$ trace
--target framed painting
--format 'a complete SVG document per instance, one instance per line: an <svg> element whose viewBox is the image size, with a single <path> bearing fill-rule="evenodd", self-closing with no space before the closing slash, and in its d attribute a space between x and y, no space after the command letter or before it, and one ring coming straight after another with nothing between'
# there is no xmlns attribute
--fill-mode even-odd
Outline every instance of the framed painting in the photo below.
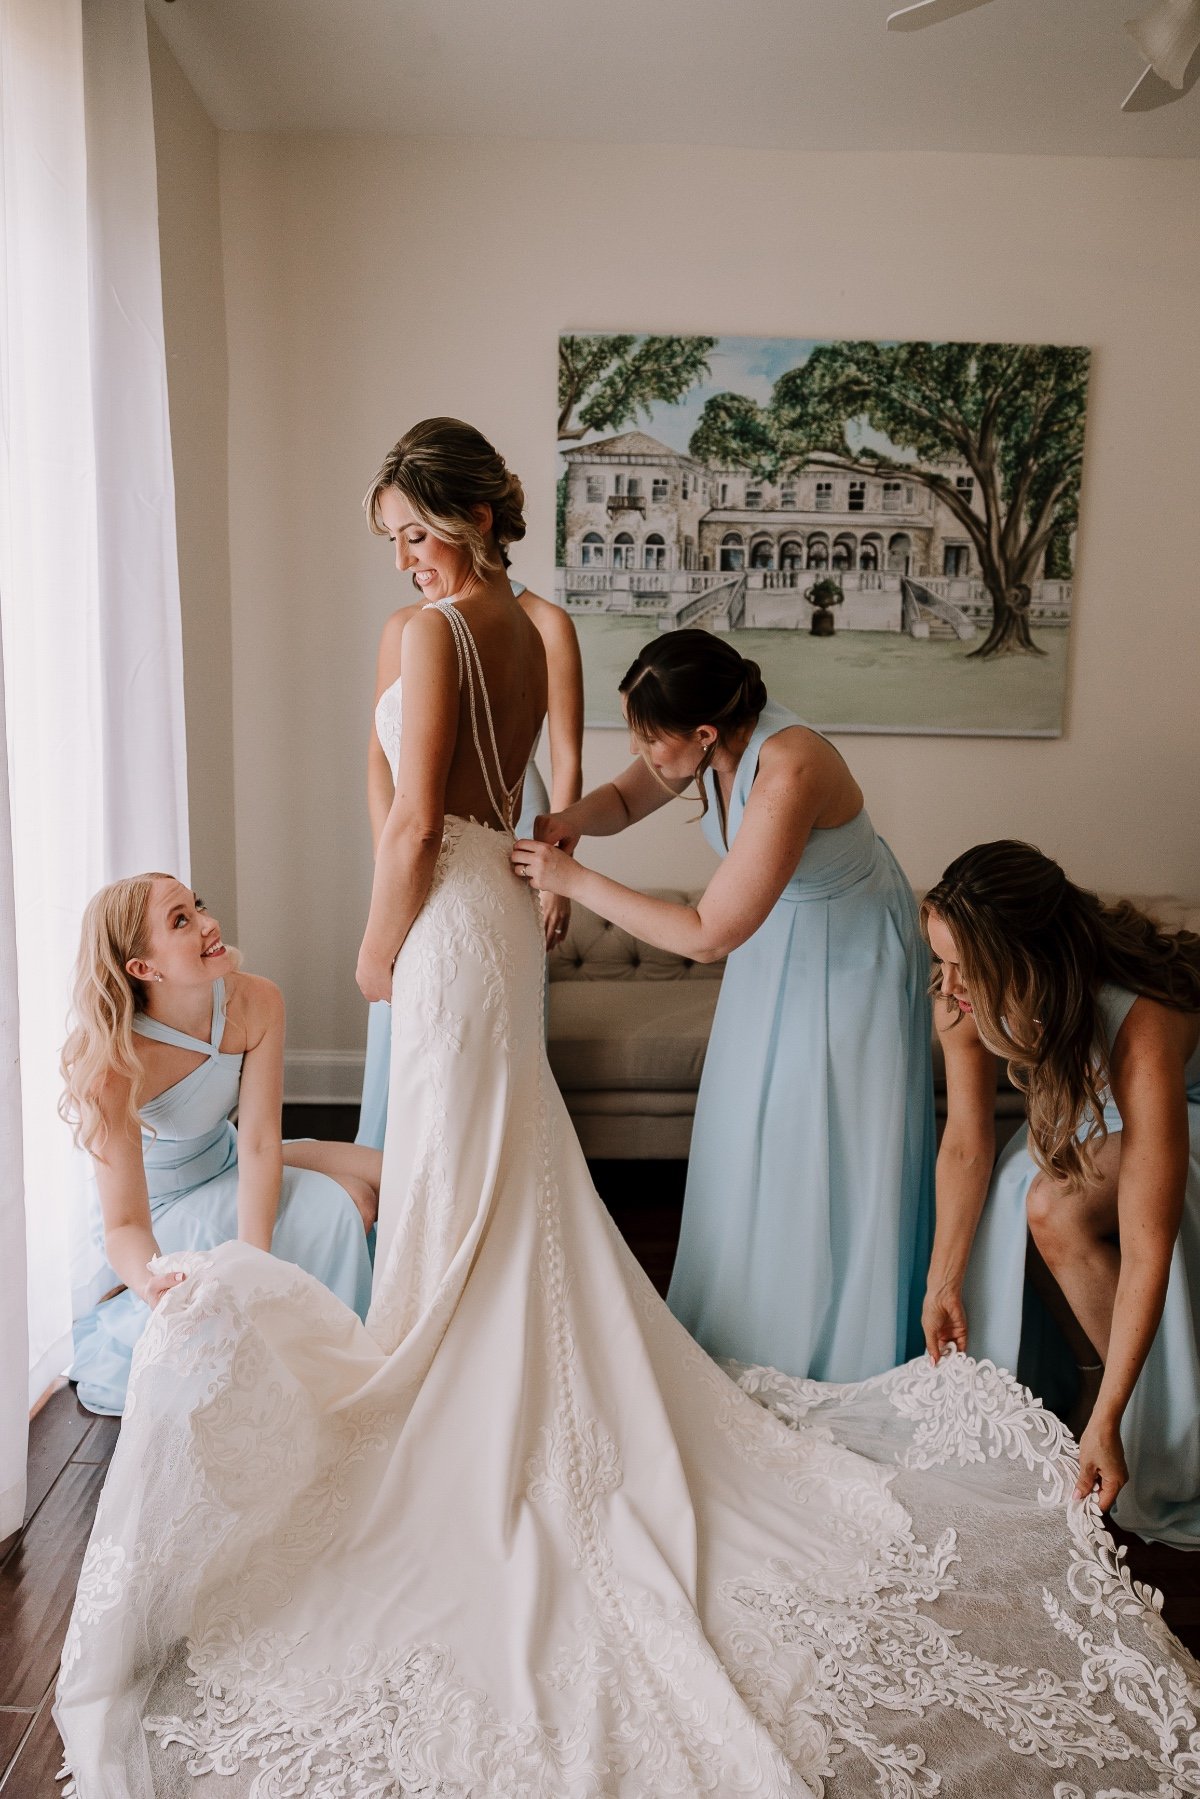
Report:
<svg viewBox="0 0 1200 1799"><path fill-rule="evenodd" d="M823 731L1055 736L1062 731L1089 355L1078 347L599 334L560 337L556 596L574 618L583 651L588 724L621 725L617 683L649 634L692 626L733 634L740 650L760 663L771 695Z"/></svg>

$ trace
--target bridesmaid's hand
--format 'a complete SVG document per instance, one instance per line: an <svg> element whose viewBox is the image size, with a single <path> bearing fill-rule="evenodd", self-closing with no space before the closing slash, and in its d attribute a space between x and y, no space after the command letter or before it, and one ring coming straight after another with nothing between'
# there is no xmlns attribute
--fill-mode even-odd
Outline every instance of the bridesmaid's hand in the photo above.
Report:
<svg viewBox="0 0 1200 1799"><path fill-rule="evenodd" d="M565 899L571 898L578 884L581 872L578 865L568 853L547 843L523 839L514 843L511 858L516 874L529 881L534 890L544 894L558 895Z"/></svg>
<svg viewBox="0 0 1200 1799"><path fill-rule="evenodd" d="M942 1285L935 1289L928 1289L923 1304L921 1321L927 1350L935 1364L952 1346L965 1353L967 1348L967 1321L960 1290L952 1285Z"/></svg>
<svg viewBox="0 0 1200 1799"><path fill-rule="evenodd" d="M147 1275L139 1296L152 1309L156 1308L161 1299L186 1279L185 1273L174 1271L154 1271L147 1264Z"/></svg>
<svg viewBox="0 0 1200 1799"><path fill-rule="evenodd" d="M560 944L566 933L570 921L571 902L560 895L546 893L542 895L541 906L547 951Z"/></svg>
<svg viewBox="0 0 1200 1799"><path fill-rule="evenodd" d="M392 1000L392 967L387 961L374 954L365 941L360 949L356 971L356 982L367 1001Z"/></svg>
<svg viewBox="0 0 1200 1799"><path fill-rule="evenodd" d="M534 821L533 830L533 837L536 841L550 844L570 854L574 853L580 838L580 833L571 829L567 823L565 814L547 814L537 816Z"/></svg>
<svg viewBox="0 0 1200 1799"><path fill-rule="evenodd" d="M1101 1512L1107 1512L1128 1480L1129 1474L1121 1440L1119 1425L1100 1418L1094 1412L1079 1443L1080 1474L1073 1497L1081 1501L1095 1492Z"/></svg>

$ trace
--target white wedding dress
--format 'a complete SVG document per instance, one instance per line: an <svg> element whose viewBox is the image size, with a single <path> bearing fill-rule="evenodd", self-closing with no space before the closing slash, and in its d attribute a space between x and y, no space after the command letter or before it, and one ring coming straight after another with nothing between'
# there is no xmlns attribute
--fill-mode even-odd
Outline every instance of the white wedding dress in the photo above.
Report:
<svg viewBox="0 0 1200 1799"><path fill-rule="evenodd" d="M1115 1554L1093 1508L1066 1503L1076 1469L1070 1437L1005 1374L957 1355L935 1368L925 1358L857 1387L829 1388L751 1368L733 1380L698 1349L653 1291L599 1202L543 1051L543 947L534 897L511 871L507 833L450 816L430 894L396 961L388 1128L374 1294L367 1326L302 1270L240 1244L167 1259L189 1275L159 1306L136 1352L129 1402L79 1585L55 1710L80 1799L417 1799L665 1799L669 1795L1088 1796L1200 1794L1200 1673ZM466 685L486 726L486 696L460 616L446 603ZM380 700L379 733L395 768L401 715L398 685Z"/></svg>

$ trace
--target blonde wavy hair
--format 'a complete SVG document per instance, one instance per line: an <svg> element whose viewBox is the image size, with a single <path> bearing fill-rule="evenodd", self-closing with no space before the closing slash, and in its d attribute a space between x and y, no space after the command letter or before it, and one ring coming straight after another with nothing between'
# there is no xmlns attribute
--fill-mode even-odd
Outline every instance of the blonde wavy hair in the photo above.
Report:
<svg viewBox="0 0 1200 1799"><path fill-rule="evenodd" d="M148 946L150 901L155 882L176 878L158 871L121 879L98 890L85 909L73 983L69 1032L59 1063L65 1087L58 1106L60 1116L71 1126L75 1142L98 1156L110 1132L99 1099L107 1076L121 1076L129 1083L125 1119L140 1131L138 1109L143 1070L134 1045L132 1019L146 1005L147 986L128 973L126 963L144 957ZM236 970L238 958L231 948L228 966Z"/></svg>
<svg viewBox="0 0 1200 1799"><path fill-rule="evenodd" d="M395 487L409 503L416 518L438 539L468 550L475 574L481 579L510 564L506 546L526 536L523 485L488 440L477 429L457 419L438 417L416 423L388 452L363 501L371 530L378 535L390 535L378 511L382 495ZM484 503L492 509L490 541L472 515L472 509Z"/></svg>
<svg viewBox="0 0 1200 1799"><path fill-rule="evenodd" d="M1103 1101L1110 1075L1108 1047L1097 1004L1097 988L1107 981L1180 1012L1200 1012L1200 936L1187 930L1167 931L1125 899L1111 904L1071 882L1057 863L1025 843L1003 840L974 847L952 862L921 904L921 923L927 939L929 915L937 914L953 937L982 1038L1006 1056L1010 1080L1026 1096L1030 1147L1040 1169L1075 1192L1096 1176L1096 1153L1108 1135L1103 1119ZM935 958L931 992L938 1003L941 974Z"/></svg>

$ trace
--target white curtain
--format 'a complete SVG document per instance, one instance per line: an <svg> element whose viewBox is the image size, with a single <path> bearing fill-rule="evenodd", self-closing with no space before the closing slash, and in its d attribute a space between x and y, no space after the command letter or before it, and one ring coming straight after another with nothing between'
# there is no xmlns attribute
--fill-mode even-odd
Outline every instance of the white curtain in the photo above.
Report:
<svg viewBox="0 0 1200 1799"><path fill-rule="evenodd" d="M35 1398L69 1360L71 1318L97 1296L105 1281L104 1261L90 1234L87 1164L56 1115L59 1058L82 907L96 887L120 875L158 867L188 878L181 640L157 225L156 180L146 26L142 0L0 0L0 603L6 687L28 1279L28 1364L20 1383ZM0 1271L5 1309L18 1301L11 1262Z"/></svg>
<svg viewBox="0 0 1200 1799"><path fill-rule="evenodd" d="M16 942L6 740L0 728L0 1146L0 1262L6 1289L0 1311L0 1541L20 1527L24 1511L27 1426L25 1371L28 1364L28 1336L25 1297L25 1268L26 1264L20 1068L18 1054L18 1019ZM0 726L4 718L3 656L0 644Z"/></svg>

